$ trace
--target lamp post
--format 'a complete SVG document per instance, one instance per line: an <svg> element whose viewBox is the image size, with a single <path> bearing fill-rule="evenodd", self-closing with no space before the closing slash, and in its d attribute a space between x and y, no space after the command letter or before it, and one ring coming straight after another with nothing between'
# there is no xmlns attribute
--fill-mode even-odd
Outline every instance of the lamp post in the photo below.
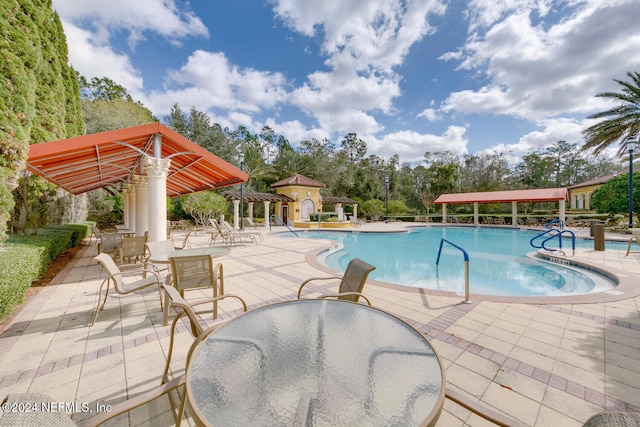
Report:
<svg viewBox="0 0 640 427"><path fill-rule="evenodd" d="M633 217L632 219L633 211L633 155L634 151L638 149L637 136L633 136L626 140L626 148L629 154L629 185L628 216L629 214L628 229L633 228Z"/></svg>
<svg viewBox="0 0 640 427"><path fill-rule="evenodd" d="M240 191L240 222L239 226L240 230L243 230L243 182L241 182ZM240 170L243 171L244 154L243 151L240 151Z"/></svg>
<svg viewBox="0 0 640 427"><path fill-rule="evenodd" d="M389 184L389 180L388 176L385 176L384 182L385 184L385 223L388 223L388 194Z"/></svg>

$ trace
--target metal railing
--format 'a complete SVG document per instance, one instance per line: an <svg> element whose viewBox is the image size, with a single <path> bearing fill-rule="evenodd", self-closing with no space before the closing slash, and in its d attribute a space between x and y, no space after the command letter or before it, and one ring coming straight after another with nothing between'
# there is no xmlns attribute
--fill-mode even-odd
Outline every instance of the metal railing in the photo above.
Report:
<svg viewBox="0 0 640 427"><path fill-rule="evenodd" d="M444 238L441 238L440 244L437 256L436 263L436 273L438 268L438 267L443 246L445 242L449 244L463 253L465 266L465 303L471 303L469 292L469 256L467 251L463 248L448 240Z"/></svg>
<svg viewBox="0 0 640 427"><path fill-rule="evenodd" d="M274 219L280 223L282 225L283 225L291 232L297 237L299 237L299 235L285 223L284 222L281 218L274 214L273 213L270 217L269 224L270 234L271 232L272 224Z"/></svg>
<svg viewBox="0 0 640 427"><path fill-rule="evenodd" d="M553 252L557 250L564 253L562 250L563 237L561 236L564 234L568 234L571 236L572 250L572 255L575 255L575 233L569 230L557 229L551 228L533 237L530 241L530 245L535 248L542 249ZM558 239L558 249L552 248L547 248L544 244L557 237ZM545 236L545 235L550 234L539 245L535 245L534 241Z"/></svg>

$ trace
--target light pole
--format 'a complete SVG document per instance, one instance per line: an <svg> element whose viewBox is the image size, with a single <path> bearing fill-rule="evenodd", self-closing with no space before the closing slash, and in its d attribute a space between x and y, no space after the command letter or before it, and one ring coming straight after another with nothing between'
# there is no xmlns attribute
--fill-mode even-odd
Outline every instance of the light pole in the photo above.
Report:
<svg viewBox="0 0 640 427"><path fill-rule="evenodd" d="M388 194L389 184L389 180L388 176L385 176L384 182L385 184L385 223L388 223Z"/></svg>
<svg viewBox="0 0 640 427"><path fill-rule="evenodd" d="M634 151L638 148L637 136L633 136L626 140L626 148L629 154L629 188L628 213L629 217L628 226L629 229L633 228L633 217L632 219L633 211L633 155Z"/></svg>
<svg viewBox="0 0 640 427"><path fill-rule="evenodd" d="M240 193L240 222L239 226L240 230L243 230L243 182L241 182ZM240 170L243 171L244 154L242 150L240 153Z"/></svg>

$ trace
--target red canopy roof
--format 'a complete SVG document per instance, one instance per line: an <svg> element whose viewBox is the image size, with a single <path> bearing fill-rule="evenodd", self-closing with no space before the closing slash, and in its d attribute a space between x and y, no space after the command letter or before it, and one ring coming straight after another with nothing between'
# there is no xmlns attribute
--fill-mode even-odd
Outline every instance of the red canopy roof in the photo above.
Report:
<svg viewBox="0 0 640 427"><path fill-rule="evenodd" d="M127 181L131 175L139 173L141 161L144 156L154 156L154 136L159 135L161 139L161 150L159 157L172 159L167 179L167 195L171 197L206 190L247 182L249 176L235 167L160 123L144 125L83 136L31 145L26 168L73 194L78 194Z"/></svg>
<svg viewBox="0 0 640 427"><path fill-rule="evenodd" d="M521 190L482 192L447 194L440 195L435 201L436 204L450 204L485 203L503 203L515 201L518 202L536 202L553 201L568 200L568 192L566 188L553 188L549 189L535 189Z"/></svg>

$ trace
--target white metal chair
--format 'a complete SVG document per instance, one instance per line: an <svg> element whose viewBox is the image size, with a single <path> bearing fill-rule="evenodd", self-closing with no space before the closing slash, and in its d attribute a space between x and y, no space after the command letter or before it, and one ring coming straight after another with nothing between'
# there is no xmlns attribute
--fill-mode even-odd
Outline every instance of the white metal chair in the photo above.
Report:
<svg viewBox="0 0 640 427"><path fill-rule="evenodd" d="M100 311L102 311L106 302L109 291L110 284L112 284L116 293L124 295L149 287L154 286L157 288L160 296L160 303L162 309L162 295L160 287L160 281L158 275L155 271L138 268L121 271L112 258L107 254L102 253L96 256L94 260L100 263L107 272L109 276L103 280L100 285L98 294L99 298L97 306L92 320L90 326L94 324ZM123 277L132 276L140 276L144 272L152 274L150 276L135 280L131 282L123 280ZM104 299L102 299L102 290L106 284Z"/></svg>

